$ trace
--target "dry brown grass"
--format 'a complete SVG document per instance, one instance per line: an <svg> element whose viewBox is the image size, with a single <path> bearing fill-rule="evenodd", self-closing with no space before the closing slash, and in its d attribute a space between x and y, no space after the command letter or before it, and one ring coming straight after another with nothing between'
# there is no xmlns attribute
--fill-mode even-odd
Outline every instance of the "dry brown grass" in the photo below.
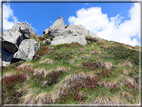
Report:
<svg viewBox="0 0 142 107"><path fill-rule="evenodd" d="M51 63L49 64L53 63L53 60L48 58L43 61L38 62L40 63Z"/></svg>

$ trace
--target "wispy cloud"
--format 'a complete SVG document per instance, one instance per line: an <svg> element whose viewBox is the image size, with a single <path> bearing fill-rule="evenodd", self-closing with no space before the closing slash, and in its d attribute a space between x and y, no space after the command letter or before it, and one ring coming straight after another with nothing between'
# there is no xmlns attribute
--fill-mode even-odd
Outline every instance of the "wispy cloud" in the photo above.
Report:
<svg viewBox="0 0 142 107"><path fill-rule="evenodd" d="M17 17L14 16L13 11L10 6L9 4L3 4L3 28L4 30L9 29L16 23L19 22ZM12 18L12 19L10 22L9 19Z"/></svg>
<svg viewBox="0 0 142 107"><path fill-rule="evenodd" d="M68 20L70 24L81 24L87 28L88 29L95 33L101 38L108 39L106 40L111 40L127 44L134 46L139 45L140 41L139 39L140 35L140 4L136 3L135 3L128 12L128 14L130 18L130 20L125 20L122 24L121 19L124 18L120 15L122 14L117 14L116 16L108 18L107 14L103 14L101 9L100 7L96 7L88 8L87 9L83 8L79 10L76 12L77 16L78 17L72 16L70 16Z"/></svg>

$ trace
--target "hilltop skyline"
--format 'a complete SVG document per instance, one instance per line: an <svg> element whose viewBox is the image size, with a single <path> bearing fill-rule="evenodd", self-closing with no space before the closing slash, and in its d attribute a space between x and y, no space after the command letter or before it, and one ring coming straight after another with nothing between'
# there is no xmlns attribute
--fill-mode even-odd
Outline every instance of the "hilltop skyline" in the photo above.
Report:
<svg viewBox="0 0 142 107"><path fill-rule="evenodd" d="M38 36L41 36L43 32L45 29L50 27L56 21L59 16L62 16L64 21L66 25L75 24L79 24L83 25L86 29L90 30L101 38L108 40L111 40L127 44L134 46L139 46L140 42L140 38L139 40L140 34L140 4L138 3L4 3L3 6L3 26L4 30L11 28L15 23L20 22L26 22L30 24L35 32L36 32Z"/></svg>

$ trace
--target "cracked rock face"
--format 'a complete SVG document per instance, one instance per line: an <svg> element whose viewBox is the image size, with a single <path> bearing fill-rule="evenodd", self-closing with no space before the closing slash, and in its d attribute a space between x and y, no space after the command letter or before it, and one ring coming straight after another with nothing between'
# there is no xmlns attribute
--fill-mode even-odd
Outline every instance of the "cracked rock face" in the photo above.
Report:
<svg viewBox="0 0 142 107"><path fill-rule="evenodd" d="M52 40L50 45L55 45L67 43L77 42L82 45L86 45L87 43L85 39L85 36L83 35L79 36L70 36L66 37L58 36L57 38L53 39L53 42Z"/></svg>
<svg viewBox="0 0 142 107"><path fill-rule="evenodd" d="M65 29L65 25L62 17L59 17L53 24L50 28L49 27L48 34L52 37L63 36Z"/></svg>
<svg viewBox="0 0 142 107"><path fill-rule="evenodd" d="M14 58L28 60L26 61L31 60L32 60L38 50L39 48L40 50L40 42L38 42L33 39L24 39L20 45L18 51L14 54Z"/></svg>
<svg viewBox="0 0 142 107"><path fill-rule="evenodd" d="M15 53L18 49L19 45L23 39L22 34L18 31L16 29L16 31L9 29L4 31L3 32L3 41L2 39L3 48L4 48L11 53Z"/></svg>
<svg viewBox="0 0 142 107"><path fill-rule="evenodd" d="M81 35L90 36L94 37L99 38L98 36L89 30L87 30L84 26L80 25L75 25L73 24L68 26L67 24L66 26L62 17L59 17L53 24L50 28L49 26L49 29L44 30L43 34L44 33L47 33L47 31L49 35L54 38L61 36L65 37L72 36L80 36Z"/></svg>
<svg viewBox="0 0 142 107"><path fill-rule="evenodd" d="M25 40L29 42L25 42L24 39L29 39L30 35L35 34L35 33L36 32L32 31L32 27L27 23L16 23L12 28L7 30L3 31L3 35L1 39L2 43L2 51L3 55L1 60L0 58L1 61L3 61L3 65L1 66L8 66L11 62L13 58L15 58L27 60L31 60L37 51L38 48L39 50L40 44L34 40ZM15 56L15 57L12 56L16 55ZM25 43L24 45L22 44ZM31 46L32 45L34 46Z"/></svg>
<svg viewBox="0 0 142 107"><path fill-rule="evenodd" d="M15 31L19 31L25 39L29 38L32 33L33 33L32 28L28 23L16 23L11 29Z"/></svg>

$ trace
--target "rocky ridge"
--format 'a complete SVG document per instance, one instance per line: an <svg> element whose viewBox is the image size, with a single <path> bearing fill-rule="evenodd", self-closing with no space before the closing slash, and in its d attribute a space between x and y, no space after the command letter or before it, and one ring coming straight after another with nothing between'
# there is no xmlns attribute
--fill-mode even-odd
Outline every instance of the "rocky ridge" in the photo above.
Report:
<svg viewBox="0 0 142 107"><path fill-rule="evenodd" d="M3 31L2 44L2 50L3 58L2 56L3 65L1 66L8 66L11 62L13 59L24 60L32 60L34 57L36 53L40 48L41 43L33 39L30 39L31 35L35 35L36 34L33 30L32 32L32 27L27 23L16 23L12 28L7 30ZM85 37L85 36L89 36L88 35L96 38L100 38L98 36L85 28L84 26L80 25L65 25L63 18L63 17L60 16L53 24L52 26L44 30L43 34L49 35L47 36L49 37L45 39L41 42L44 44L53 45L63 44L65 43L69 44L73 42L77 42L82 45L86 45L87 43ZM49 38L54 38L52 39Z"/></svg>

